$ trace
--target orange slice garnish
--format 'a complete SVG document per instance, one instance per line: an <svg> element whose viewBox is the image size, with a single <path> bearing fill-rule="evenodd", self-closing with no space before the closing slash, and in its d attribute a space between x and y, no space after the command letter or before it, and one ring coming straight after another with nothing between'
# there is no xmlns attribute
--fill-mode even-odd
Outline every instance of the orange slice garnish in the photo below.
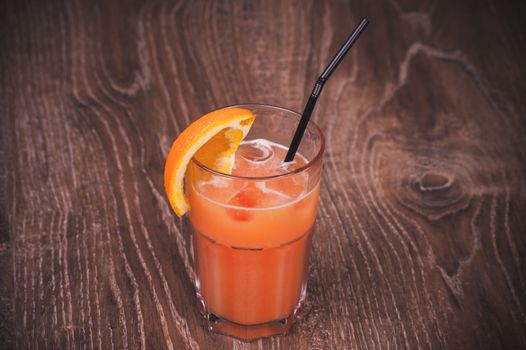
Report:
<svg viewBox="0 0 526 350"><path fill-rule="evenodd" d="M201 117L189 125L176 139L173 143L166 160L164 178L165 190L172 208L177 215L181 217L190 209L188 201L184 193L184 176L190 160L194 157L207 167L230 175L234 164L234 155L240 143L247 134L255 119L255 115L250 110L232 107L215 110Z"/></svg>

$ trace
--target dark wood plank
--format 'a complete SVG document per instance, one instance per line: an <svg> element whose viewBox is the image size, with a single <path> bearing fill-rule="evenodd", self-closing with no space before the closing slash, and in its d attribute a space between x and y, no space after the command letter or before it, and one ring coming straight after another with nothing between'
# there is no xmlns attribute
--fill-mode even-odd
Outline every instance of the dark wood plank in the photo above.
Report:
<svg viewBox="0 0 526 350"><path fill-rule="evenodd" d="M526 348L526 218L526 78L525 6L522 2L434 1L235 1L6 1L0 9L0 348L191 349L264 348L279 349L385 348L505 349ZM301 109L317 75L361 16L369 16L372 24L327 85L313 116L324 129L328 140L321 201L311 263L308 296L302 318L289 335L247 343L208 333L196 309L188 223L171 214L162 185L163 161L173 138L192 120L218 106L246 102L260 102Z"/></svg>

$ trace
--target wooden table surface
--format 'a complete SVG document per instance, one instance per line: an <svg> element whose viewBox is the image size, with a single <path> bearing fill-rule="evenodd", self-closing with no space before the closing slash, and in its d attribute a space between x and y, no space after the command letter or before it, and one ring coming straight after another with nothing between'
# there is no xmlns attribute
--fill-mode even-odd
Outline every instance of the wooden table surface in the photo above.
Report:
<svg viewBox="0 0 526 350"><path fill-rule="evenodd" d="M399 0L371 1L95 1L63 0L23 2L12 0L0 4L0 348L41 349L400 349L517 349L526 347L526 90L526 4L518 1L433 1ZM197 311L188 221L176 218L166 201L163 186L164 159L174 137L195 118L216 107L243 102L268 103L301 110L319 73L360 18L367 15L372 23L327 84L313 115L326 134L327 144L318 219L310 268L308 295L301 319L289 335L249 343L209 333Z"/></svg>

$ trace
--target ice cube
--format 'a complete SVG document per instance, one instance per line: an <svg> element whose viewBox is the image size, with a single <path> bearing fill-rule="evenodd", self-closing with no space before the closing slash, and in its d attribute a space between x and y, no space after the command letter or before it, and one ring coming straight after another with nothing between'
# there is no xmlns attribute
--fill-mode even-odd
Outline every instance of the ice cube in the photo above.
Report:
<svg viewBox="0 0 526 350"><path fill-rule="evenodd" d="M243 141L240 145L235 156L239 156L250 162L261 163L271 159L274 155L273 149L267 140L259 139L254 139L256 140Z"/></svg>

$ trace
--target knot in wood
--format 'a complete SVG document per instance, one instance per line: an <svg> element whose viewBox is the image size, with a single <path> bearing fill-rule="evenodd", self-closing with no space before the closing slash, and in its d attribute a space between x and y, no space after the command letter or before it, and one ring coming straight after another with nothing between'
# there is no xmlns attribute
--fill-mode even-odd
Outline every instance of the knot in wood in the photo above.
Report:
<svg viewBox="0 0 526 350"><path fill-rule="evenodd" d="M452 214L466 207L469 203L469 194L465 191L469 182L464 173L453 169L431 169L424 167L409 167L401 174L401 178L399 199L403 205L426 217L431 220L437 220L448 214Z"/></svg>
<svg viewBox="0 0 526 350"><path fill-rule="evenodd" d="M453 183L453 178L447 175L439 173L433 172L428 172L423 174L417 182L419 191L423 192L440 191L444 191L450 189Z"/></svg>

